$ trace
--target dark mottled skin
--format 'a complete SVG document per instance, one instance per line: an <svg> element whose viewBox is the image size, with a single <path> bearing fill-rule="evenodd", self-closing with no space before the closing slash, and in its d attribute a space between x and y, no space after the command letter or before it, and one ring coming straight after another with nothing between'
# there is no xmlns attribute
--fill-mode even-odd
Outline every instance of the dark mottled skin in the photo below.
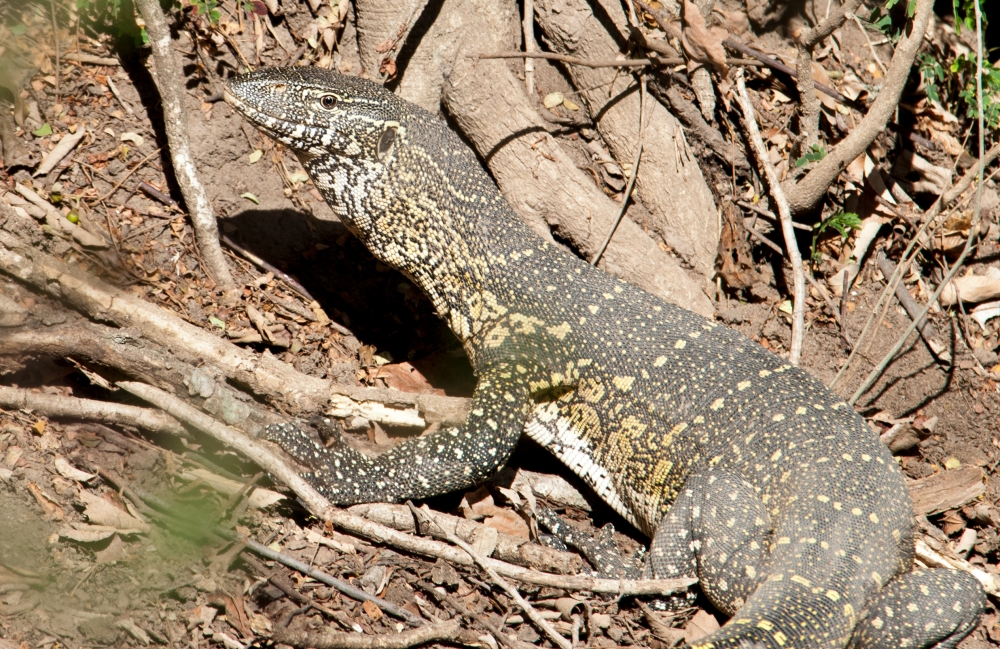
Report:
<svg viewBox="0 0 1000 649"><path fill-rule="evenodd" d="M379 259L403 271L430 296L438 312L463 343L479 379L467 423L403 443L373 459L342 445L325 450L292 426L274 431L273 438L316 469L307 476L330 500L342 504L423 497L472 486L504 464L523 431L543 445L588 482L615 509L653 538L645 572L658 577L697 576L712 602L734 617L719 631L699 641L697 648L738 647L748 642L767 647L817 648L954 646L977 623L984 601L979 584L966 573L938 571L912 572L912 507L895 461L854 410L810 376L738 334L614 278L541 240L519 220L473 154L439 119L368 82L312 68L265 69L229 81L226 101L264 132L293 149L332 208Z"/></svg>

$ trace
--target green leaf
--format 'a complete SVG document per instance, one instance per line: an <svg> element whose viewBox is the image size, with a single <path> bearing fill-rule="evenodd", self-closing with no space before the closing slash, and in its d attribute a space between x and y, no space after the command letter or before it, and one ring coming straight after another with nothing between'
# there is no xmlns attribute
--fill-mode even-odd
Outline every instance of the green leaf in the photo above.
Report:
<svg viewBox="0 0 1000 649"><path fill-rule="evenodd" d="M848 212L841 212L832 215L815 226L811 244L811 256L814 261L820 261L821 255L816 246L819 238L828 228L832 228L838 232L845 241L848 236L851 229L861 229L861 220L856 213Z"/></svg>
<svg viewBox="0 0 1000 649"><path fill-rule="evenodd" d="M811 162L815 162L823 159L826 154L825 148L815 143L804 155L793 162L793 166L796 168L800 168L805 166Z"/></svg>
<svg viewBox="0 0 1000 649"><path fill-rule="evenodd" d="M226 327L225 322L214 316L209 316L209 320L212 325L219 328L225 332Z"/></svg>
<svg viewBox="0 0 1000 649"><path fill-rule="evenodd" d="M25 24L20 24L20 23L10 27L10 31L15 35L19 36L23 36L27 32L27 28Z"/></svg>
<svg viewBox="0 0 1000 649"><path fill-rule="evenodd" d="M247 192L240 195L240 197L248 199L254 203L259 205L259 200L253 193Z"/></svg>
<svg viewBox="0 0 1000 649"><path fill-rule="evenodd" d="M32 131L32 134L38 137L45 137L51 135L53 132L51 125L48 123L44 123L41 127L34 131Z"/></svg>

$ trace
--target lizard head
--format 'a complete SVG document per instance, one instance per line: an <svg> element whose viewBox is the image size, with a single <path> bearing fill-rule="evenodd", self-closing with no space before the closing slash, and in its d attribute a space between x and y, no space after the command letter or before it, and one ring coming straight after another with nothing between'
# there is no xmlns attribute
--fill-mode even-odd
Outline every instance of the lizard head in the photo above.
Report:
<svg viewBox="0 0 1000 649"><path fill-rule="evenodd" d="M319 68L289 67L285 68L266 68L232 78L226 83L224 94L226 102L266 134L290 148L304 164L318 158L337 157L325 162L339 166L378 167L389 162L405 111L402 101L375 83L360 78L345 76Z"/></svg>

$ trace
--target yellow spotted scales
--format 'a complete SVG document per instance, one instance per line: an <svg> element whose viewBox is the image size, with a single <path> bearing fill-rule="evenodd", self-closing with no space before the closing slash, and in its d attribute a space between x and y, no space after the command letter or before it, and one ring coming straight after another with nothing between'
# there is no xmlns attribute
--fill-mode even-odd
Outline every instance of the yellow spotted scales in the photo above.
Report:
<svg viewBox="0 0 1000 649"><path fill-rule="evenodd" d="M258 128L294 151L329 204L377 258L405 273L423 290L462 343L479 378L466 424L407 441L372 459L340 443L327 450L293 426L278 427L270 436L315 469L306 477L333 502L343 504L425 497L477 484L502 467L523 432L538 442L589 483L614 509L653 539L644 571L656 577L697 576L704 592L719 609L734 616L721 630L697 642L700 649L752 646L801 648L953 646L977 624L985 596L968 574L949 571L913 571L912 509L902 476L891 456L856 412L812 377L732 331L616 279L538 237L517 218L475 156L441 120L369 82L314 68L265 69L229 80L226 101Z"/></svg>

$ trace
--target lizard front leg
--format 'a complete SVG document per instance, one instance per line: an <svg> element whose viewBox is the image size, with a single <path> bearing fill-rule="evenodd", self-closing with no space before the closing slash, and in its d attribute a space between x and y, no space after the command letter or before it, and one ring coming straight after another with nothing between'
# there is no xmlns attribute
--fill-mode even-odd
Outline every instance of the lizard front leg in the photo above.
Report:
<svg viewBox="0 0 1000 649"><path fill-rule="evenodd" d="M505 463L519 440L525 420L533 404L530 399L529 381L540 375L539 369L529 363L498 362L482 370L473 397L469 416L463 426L443 428L431 434L403 442L376 457L370 457L342 443L332 448L323 447L293 425L269 426L266 436L313 470L302 476L334 504L344 505L372 502L397 502L412 498L424 498L472 486L491 476Z"/></svg>

